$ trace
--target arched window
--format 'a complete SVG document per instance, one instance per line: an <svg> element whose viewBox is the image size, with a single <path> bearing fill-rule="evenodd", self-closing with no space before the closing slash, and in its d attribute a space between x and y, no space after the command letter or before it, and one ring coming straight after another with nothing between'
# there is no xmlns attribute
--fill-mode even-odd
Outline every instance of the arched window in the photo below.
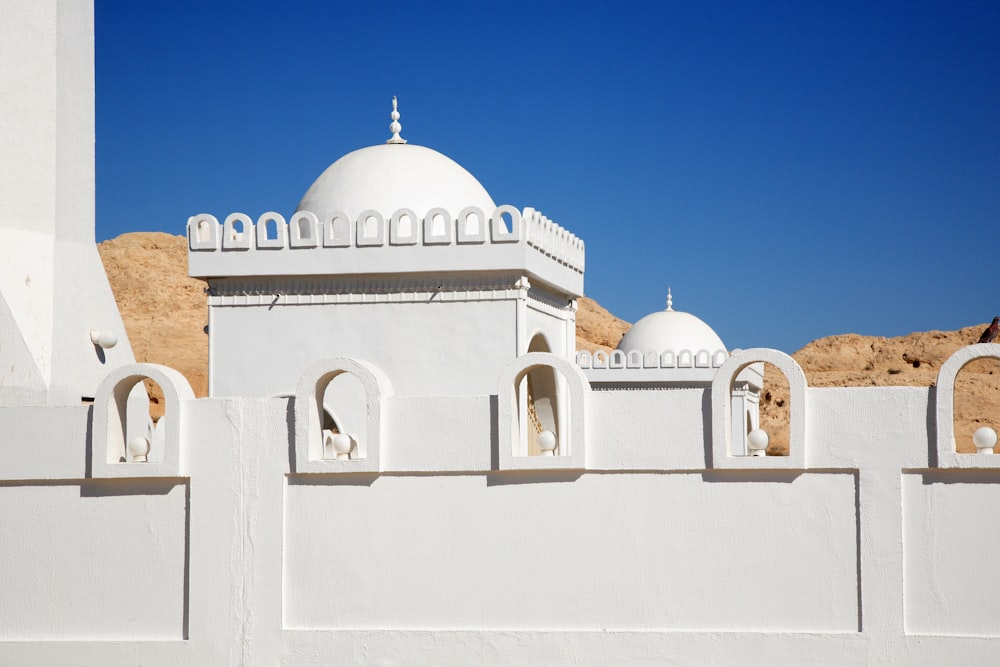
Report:
<svg viewBox="0 0 1000 667"><path fill-rule="evenodd" d="M131 477L182 477L180 437L183 417L182 401L194 398L194 393L183 375L168 367L152 364L137 364L122 367L111 373L98 387L94 401L91 455L91 475L96 478Z"/></svg>
<svg viewBox="0 0 1000 667"><path fill-rule="evenodd" d="M417 223L418 219L414 211L406 208L403 208L396 211L390 219L390 245L413 245L417 243L419 239L417 231L418 227Z"/></svg>
<svg viewBox="0 0 1000 667"><path fill-rule="evenodd" d="M223 250L248 250L251 246L251 236L250 231L253 227L253 222L247 215L240 213L232 213L225 219L224 224L222 243Z"/></svg>
<svg viewBox="0 0 1000 667"><path fill-rule="evenodd" d="M202 214L197 216L189 217L187 229L189 241L189 246L191 250L218 250L218 234L219 222L215 217L209 214Z"/></svg>
<svg viewBox="0 0 1000 667"><path fill-rule="evenodd" d="M581 469L585 467L585 406L590 387L583 373L575 364L549 352L530 352L509 363L501 373L498 391L499 463L501 470L559 469ZM545 340L540 338L535 347Z"/></svg>
<svg viewBox="0 0 1000 667"><path fill-rule="evenodd" d="M361 212L358 216L356 227L356 245L360 247L365 246L380 247L385 244L385 221L381 214L377 211L369 209Z"/></svg>
<svg viewBox="0 0 1000 667"><path fill-rule="evenodd" d="M523 225L521 211L510 205L502 205L495 210L490 221L490 238L493 243L505 243L521 241ZM530 210L525 208L526 213Z"/></svg>
<svg viewBox="0 0 1000 667"><path fill-rule="evenodd" d="M805 438L805 422L806 380L801 368L790 356L777 350L758 348L734 352L720 368L713 378L711 391L712 411L712 459L708 464L711 468L764 469L805 469L808 462ZM789 389L789 456L751 456L747 442L743 437L744 424L740 424L738 429L734 428L735 419L743 420L743 410L734 414L733 407L734 383L742 372L759 364L765 362L773 366L787 378Z"/></svg>
<svg viewBox="0 0 1000 667"><path fill-rule="evenodd" d="M323 247L351 247L353 234L352 233L353 226L351 218L345 213L340 211L334 211L327 216L323 223Z"/></svg>
<svg viewBox="0 0 1000 667"><path fill-rule="evenodd" d="M290 234L289 245L293 248L315 248L318 244L318 218L312 212L306 211L299 211L294 214L289 225L290 229Z"/></svg>
<svg viewBox="0 0 1000 667"><path fill-rule="evenodd" d="M557 454L561 420L560 410L561 406L559 395L565 392L565 381L560 378L552 367L544 366L536 366L527 372L518 385L519 413L522 417L519 422L522 445L517 449L523 455L535 456L544 454L538 438L543 433L548 432L556 436L556 447L553 452L545 448L544 453ZM551 352L549 344L543 334L538 333L529 341L528 352Z"/></svg>
<svg viewBox="0 0 1000 667"><path fill-rule="evenodd" d="M284 217L278 213L271 211L263 214L258 218L256 226L256 244L258 249L282 249L286 247L286 239L288 226Z"/></svg>
<svg viewBox="0 0 1000 667"><path fill-rule="evenodd" d="M937 466L943 468L993 468L1000 467L1000 456L992 455L987 448L980 454L971 455L959 454L954 426L956 385L959 374L964 368L984 359L1000 359L1000 344L990 343L970 345L955 352L940 368L934 393Z"/></svg>
<svg viewBox="0 0 1000 667"><path fill-rule="evenodd" d="M346 460L366 458L368 442L367 396L363 385L359 378L347 370L335 374L328 380L322 394L323 416L323 447L322 458ZM349 443L343 441L346 437Z"/></svg>
<svg viewBox="0 0 1000 667"><path fill-rule="evenodd" d="M380 454L383 430L382 417L384 401L391 393L391 385L382 371L371 363L344 357L321 360L310 367L300 378L295 395L295 459L296 473L340 472L380 472Z"/></svg>
<svg viewBox="0 0 1000 667"><path fill-rule="evenodd" d="M473 243L484 243L486 239L486 225L485 216L482 210L474 206L470 206L462 210L458 216L458 243L466 244Z"/></svg>
<svg viewBox="0 0 1000 667"><path fill-rule="evenodd" d="M437 207L429 210L426 214L423 221L423 241L425 245L444 245L451 244L454 236L453 231L454 225L450 213L444 208Z"/></svg>

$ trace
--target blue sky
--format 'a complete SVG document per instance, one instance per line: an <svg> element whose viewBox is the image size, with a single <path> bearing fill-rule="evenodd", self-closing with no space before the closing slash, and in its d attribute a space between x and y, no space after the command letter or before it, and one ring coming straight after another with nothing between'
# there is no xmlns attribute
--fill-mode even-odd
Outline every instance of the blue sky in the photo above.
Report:
<svg viewBox="0 0 1000 667"><path fill-rule="evenodd" d="M667 286L673 289L675 309L693 312L715 328L729 348L772 347L792 352L815 338L847 332L888 336L983 323L1000 312L1000 2L648 2L504 3L96 1L97 127L97 239L150 229L182 235L189 214L291 212L312 181L332 162L351 150L387 140L391 96L398 95L404 138L451 156L479 179L497 202L536 207L587 243L586 293L629 322L664 307Z"/></svg>

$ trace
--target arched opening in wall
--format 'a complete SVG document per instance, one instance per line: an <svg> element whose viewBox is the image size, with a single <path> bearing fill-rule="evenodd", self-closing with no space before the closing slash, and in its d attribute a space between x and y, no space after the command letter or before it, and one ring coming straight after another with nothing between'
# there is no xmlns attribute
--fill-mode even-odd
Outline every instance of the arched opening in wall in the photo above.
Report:
<svg viewBox="0 0 1000 667"><path fill-rule="evenodd" d="M265 236L267 240L277 240L279 236L277 221L272 218L269 218L264 222L265 226Z"/></svg>
<svg viewBox="0 0 1000 667"><path fill-rule="evenodd" d="M414 221L411 215L406 213L399 216L398 221L398 235L403 238L409 238L414 236Z"/></svg>
<svg viewBox="0 0 1000 667"><path fill-rule="evenodd" d="M150 378L145 378L140 381L136 381L131 387L123 386L115 394L125 394L124 407L119 403L118 409L119 415L124 417L122 424L122 442L125 450L118 458L118 462L140 463L145 462L162 462L164 456L165 426L165 402L163 390L159 384Z"/></svg>
<svg viewBox="0 0 1000 667"><path fill-rule="evenodd" d="M766 451L767 456L789 456L790 422L790 393L788 379L780 369L768 362L758 362L749 366L738 374L732 385L734 415L744 415L744 424L742 429L733 428L733 436L742 431L746 436L757 427L768 434L768 443ZM759 389L754 388L755 381L760 378ZM757 415L754 419L755 407Z"/></svg>
<svg viewBox="0 0 1000 667"><path fill-rule="evenodd" d="M476 211L468 211L465 215L461 223L463 226L463 233L467 236L472 237L480 235L483 231L484 223L483 216Z"/></svg>
<svg viewBox="0 0 1000 667"><path fill-rule="evenodd" d="M298 234L300 239L312 239L311 226L310 221L306 218L303 217L298 220Z"/></svg>
<svg viewBox="0 0 1000 667"><path fill-rule="evenodd" d="M367 396L363 385L358 377L346 370L333 376L324 387L317 387L322 393L322 407L323 459L363 459L366 455L366 444L368 440L368 409Z"/></svg>
<svg viewBox="0 0 1000 667"><path fill-rule="evenodd" d="M349 244L351 239L351 221L345 214L335 213L328 220L328 243L332 243L335 245L343 246Z"/></svg>
<svg viewBox="0 0 1000 667"><path fill-rule="evenodd" d="M513 215L507 211L503 211L498 213L497 219L502 232L509 235L513 229Z"/></svg>
<svg viewBox="0 0 1000 667"><path fill-rule="evenodd" d="M518 383L519 426L521 450L522 455L535 456L544 455L550 452L558 454L562 425L568 423L560 396L565 395L565 380L554 368L547 366L538 366L528 370ZM550 346L542 333L535 335L529 343L528 352L551 352ZM542 436L543 433L551 433L555 439L555 452L551 448L552 444L550 436Z"/></svg>
<svg viewBox="0 0 1000 667"><path fill-rule="evenodd" d="M199 242L206 242L210 240L212 231L210 227L213 223L205 218L198 221L196 231L196 237Z"/></svg>
<svg viewBox="0 0 1000 667"><path fill-rule="evenodd" d="M977 453L977 448L973 438L976 431L981 428L989 428L1000 434L1000 359L990 357L974 359L961 368L955 377L953 399L954 408L952 425L957 453ZM1000 448L994 447L994 452L1000 451Z"/></svg>
<svg viewBox="0 0 1000 667"><path fill-rule="evenodd" d="M242 221L237 219L232 221L231 226L231 231L230 240L234 241L240 241L243 239L245 231L244 225Z"/></svg>
<svg viewBox="0 0 1000 667"><path fill-rule="evenodd" d="M431 216L431 235L435 237L441 237L447 235L447 222L445 216L441 213L436 213Z"/></svg>
<svg viewBox="0 0 1000 667"><path fill-rule="evenodd" d="M369 215L364 218L363 225L363 236L370 239L378 237L379 233L379 220L373 215Z"/></svg>

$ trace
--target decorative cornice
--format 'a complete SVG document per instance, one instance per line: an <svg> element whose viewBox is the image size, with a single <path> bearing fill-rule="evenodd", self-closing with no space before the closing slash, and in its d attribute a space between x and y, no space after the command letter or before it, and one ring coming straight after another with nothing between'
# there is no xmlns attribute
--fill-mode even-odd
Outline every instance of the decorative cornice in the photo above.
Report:
<svg viewBox="0 0 1000 667"><path fill-rule="evenodd" d="M210 280L209 305L217 306L294 305L327 304L444 302L512 300L517 298L520 291L516 286L519 276L515 274L481 276L455 275L358 279L339 277L224 278Z"/></svg>

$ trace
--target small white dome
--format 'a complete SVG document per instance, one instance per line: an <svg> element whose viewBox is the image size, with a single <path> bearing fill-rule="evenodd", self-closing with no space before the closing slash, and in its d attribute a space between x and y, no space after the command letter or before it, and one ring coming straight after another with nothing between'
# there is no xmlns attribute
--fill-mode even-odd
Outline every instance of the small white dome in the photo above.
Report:
<svg viewBox="0 0 1000 667"><path fill-rule="evenodd" d="M387 219L398 209L408 208L422 218L431 208L442 207L454 217L467 206L477 206L489 217L497 206L478 180L457 163L441 153L425 147L409 144L383 144L356 150L340 158L326 169L305 193L296 209L314 212L321 220L334 211L341 211L353 218L369 208L377 211Z"/></svg>
<svg viewBox="0 0 1000 667"><path fill-rule="evenodd" d="M711 353L726 349L722 340L711 327L698 317L686 312L674 311L668 302L668 309L647 315L634 324L619 342L617 349L627 352L635 350L644 353L651 350L658 352L689 350L694 353L704 349Z"/></svg>

